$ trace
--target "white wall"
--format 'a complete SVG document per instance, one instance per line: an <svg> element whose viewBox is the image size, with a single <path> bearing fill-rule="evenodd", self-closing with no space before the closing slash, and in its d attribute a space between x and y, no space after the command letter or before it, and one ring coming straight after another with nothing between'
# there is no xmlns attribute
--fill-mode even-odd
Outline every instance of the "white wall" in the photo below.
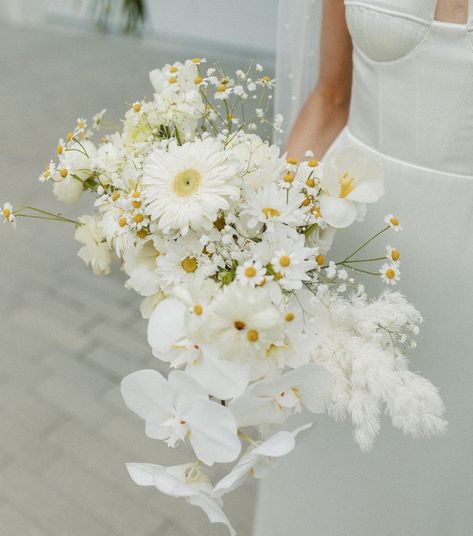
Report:
<svg viewBox="0 0 473 536"><path fill-rule="evenodd" d="M250 56L270 59L274 56L276 44L277 12L278 0L147 0L149 16L147 33L167 41L197 49L201 47L210 49L221 54L230 52L238 56ZM40 24L41 20L56 24L83 26L90 25L90 16L94 4L93 0L0 0L0 15L4 10L13 22L34 25ZM116 0L116 6L120 6L121 1Z"/></svg>

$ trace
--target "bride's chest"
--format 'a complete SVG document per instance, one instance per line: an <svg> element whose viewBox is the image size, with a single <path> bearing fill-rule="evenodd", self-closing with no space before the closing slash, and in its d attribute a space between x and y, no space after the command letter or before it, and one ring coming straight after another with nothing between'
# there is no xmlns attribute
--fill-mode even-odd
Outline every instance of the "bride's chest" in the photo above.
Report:
<svg viewBox="0 0 473 536"><path fill-rule="evenodd" d="M462 53L471 57L473 62L473 0L467 0L469 7L468 24L454 24L435 21L435 13L437 5L437 0L345 0L347 24L355 47L363 53L366 57L375 61L391 61L403 58L419 47L426 39L435 40L438 47L450 46L463 49Z"/></svg>

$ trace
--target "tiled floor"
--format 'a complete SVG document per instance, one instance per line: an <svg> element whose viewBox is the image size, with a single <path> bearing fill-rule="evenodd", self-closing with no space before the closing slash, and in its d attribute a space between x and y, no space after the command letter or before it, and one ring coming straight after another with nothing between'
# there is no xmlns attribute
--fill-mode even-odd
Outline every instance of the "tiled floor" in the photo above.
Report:
<svg viewBox="0 0 473 536"><path fill-rule="evenodd" d="M0 227L0 530L1 536L207 536L227 534L223 526L209 525L201 511L131 483L123 464L128 461L146 461L167 464L177 460L186 461L186 452L172 451L144 436L142 423L124 407L119 394L119 378L138 368L157 365L146 344L146 322L140 318L138 297L122 287L123 277L119 272L106 278L97 278L76 256L77 246L72 239L73 229L67 225L22 220L16 231L4 225ZM152 94L147 77L148 70L182 55L172 48L99 35L47 30L35 31L0 28L0 200L31 203L54 211L61 210L50 194L49 185L41 185L36 179L50 157L58 138L68 131L78 115L89 117L106 105L114 119L124 112L124 103ZM241 536L250 535L255 489L247 485L227 500L227 511ZM86 202L70 210L73 217L86 210Z"/></svg>

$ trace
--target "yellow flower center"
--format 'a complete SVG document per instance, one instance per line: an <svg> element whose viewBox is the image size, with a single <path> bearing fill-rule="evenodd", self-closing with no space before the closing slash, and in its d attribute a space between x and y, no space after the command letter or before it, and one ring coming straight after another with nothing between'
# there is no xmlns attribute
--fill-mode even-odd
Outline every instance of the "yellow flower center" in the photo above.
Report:
<svg viewBox="0 0 473 536"><path fill-rule="evenodd" d="M197 191L199 187L201 179L200 173L197 170L189 168L179 173L174 177L173 184L173 189L176 194L180 197L188 197Z"/></svg>
<svg viewBox="0 0 473 536"><path fill-rule="evenodd" d="M215 220L213 224L216 229L220 231L224 229L226 223L224 217L222 216Z"/></svg>
<svg viewBox="0 0 473 536"><path fill-rule="evenodd" d="M388 279L392 279L394 278L396 274L394 269L390 268L386 270L385 274Z"/></svg>
<svg viewBox="0 0 473 536"><path fill-rule="evenodd" d="M117 201L120 197L120 192L116 191L112 194L112 201Z"/></svg>
<svg viewBox="0 0 473 536"><path fill-rule="evenodd" d="M393 261L398 261L400 257L400 253L397 249L393 249L391 252L391 257Z"/></svg>
<svg viewBox="0 0 473 536"><path fill-rule="evenodd" d="M239 320L237 320L234 322L234 326L238 331L242 331L246 327L245 323Z"/></svg>
<svg viewBox="0 0 473 536"><path fill-rule="evenodd" d="M203 311L203 307L199 304L195 304L193 309L195 314L198 316L202 315Z"/></svg>
<svg viewBox="0 0 473 536"><path fill-rule="evenodd" d="M225 83L224 85L223 83L221 84L217 87L217 91L220 92L224 92L226 89Z"/></svg>
<svg viewBox="0 0 473 536"><path fill-rule="evenodd" d="M250 266L246 268L244 272L245 276L249 278L255 277L257 273L256 269L252 266Z"/></svg>
<svg viewBox="0 0 473 536"><path fill-rule="evenodd" d="M292 157L288 157L287 159L287 163L291 165L296 165L298 163L297 159L296 159Z"/></svg>
<svg viewBox="0 0 473 536"><path fill-rule="evenodd" d="M394 226L399 226L399 221L396 217L392 217L390 220L390 223Z"/></svg>
<svg viewBox="0 0 473 536"><path fill-rule="evenodd" d="M353 191L354 187L354 177L350 178L348 172L345 172L339 179L340 189L339 196L340 198L344 198L350 194Z"/></svg>
<svg viewBox="0 0 473 536"><path fill-rule="evenodd" d="M321 254L318 254L315 259L318 265L320 266L324 264L325 260L325 256Z"/></svg>
<svg viewBox="0 0 473 536"><path fill-rule="evenodd" d="M317 160L309 160L308 162L308 166L311 167L315 168L316 167L320 164L319 163Z"/></svg>
<svg viewBox="0 0 473 536"><path fill-rule="evenodd" d="M140 103L138 102L137 102L133 104L133 110L138 113L139 112L140 112L142 107Z"/></svg>
<svg viewBox="0 0 473 536"><path fill-rule="evenodd" d="M120 227L124 227L127 223L127 219L124 217L120 217L118 221Z"/></svg>
<svg viewBox="0 0 473 536"><path fill-rule="evenodd" d="M176 73L178 70L179 69L175 66L171 66L169 70L171 74L172 73Z"/></svg>
<svg viewBox="0 0 473 536"><path fill-rule="evenodd" d="M68 172L67 168L64 168L60 169L59 173L61 177L66 178L68 174Z"/></svg>
<svg viewBox="0 0 473 536"><path fill-rule="evenodd" d="M137 234L140 239L145 239L148 235L148 230L143 228L139 230Z"/></svg>
<svg viewBox="0 0 473 536"><path fill-rule="evenodd" d="M200 58L194 58L193 57L192 62L196 64L200 64L201 60Z"/></svg>
<svg viewBox="0 0 473 536"><path fill-rule="evenodd" d="M62 155L63 153L64 148L63 147L61 144L58 144L56 149L56 153L59 155Z"/></svg>
<svg viewBox="0 0 473 536"><path fill-rule="evenodd" d="M257 331L255 330L249 330L247 334L247 337L248 341L253 342L254 342L258 341L259 337L259 335Z"/></svg>
<svg viewBox="0 0 473 536"><path fill-rule="evenodd" d="M194 84L198 85L202 83L203 79L201 76L196 76L194 80Z"/></svg>
<svg viewBox="0 0 473 536"><path fill-rule="evenodd" d="M197 269L197 260L193 257L186 257L181 263L182 268L188 273L194 273Z"/></svg>
<svg viewBox="0 0 473 536"><path fill-rule="evenodd" d="M279 258L279 263L282 267L286 267L290 266L291 262L290 256L284 255Z"/></svg>
<svg viewBox="0 0 473 536"><path fill-rule="evenodd" d="M313 188L315 185L315 180L312 178L308 178L306 181L306 185L309 187Z"/></svg>
<svg viewBox="0 0 473 536"><path fill-rule="evenodd" d="M137 223L141 223L144 219L144 218L143 214L135 214L133 218L133 220Z"/></svg>
<svg viewBox="0 0 473 536"><path fill-rule="evenodd" d="M302 205L306 207L310 205L311 201L312 200L308 197L307 197L303 200Z"/></svg>
<svg viewBox="0 0 473 536"><path fill-rule="evenodd" d="M320 207L319 206L315 206L312 210L312 214L316 217L319 218L321 215Z"/></svg>
<svg viewBox="0 0 473 536"><path fill-rule="evenodd" d="M290 312L288 313L287 313L285 317L285 321L289 322L293 321L295 317L294 313Z"/></svg>
<svg viewBox="0 0 473 536"><path fill-rule="evenodd" d="M284 182L288 183L292 183L294 180L294 176L288 173L283 178Z"/></svg>
<svg viewBox="0 0 473 536"><path fill-rule="evenodd" d="M264 75L261 79L262 82L270 82L271 80L270 76L265 75L265 77Z"/></svg>
<svg viewBox="0 0 473 536"><path fill-rule="evenodd" d="M267 208L263 208L262 211L266 219L268 219L272 217L276 217L280 216L280 214L279 210L269 207L265 207Z"/></svg>
<svg viewBox="0 0 473 536"><path fill-rule="evenodd" d="M69 132L66 136L66 140L69 141L71 141L73 138L73 132Z"/></svg>
<svg viewBox="0 0 473 536"><path fill-rule="evenodd" d="M132 204L134 208L140 208L141 206L141 202L140 200L136 200L135 202L134 200Z"/></svg>
<svg viewBox="0 0 473 536"><path fill-rule="evenodd" d="M4 208L3 210L3 214L4 218L8 220L11 214L11 212L8 208Z"/></svg>
<svg viewBox="0 0 473 536"><path fill-rule="evenodd" d="M171 84L175 84L177 82L177 78L172 76L168 78L168 83Z"/></svg>

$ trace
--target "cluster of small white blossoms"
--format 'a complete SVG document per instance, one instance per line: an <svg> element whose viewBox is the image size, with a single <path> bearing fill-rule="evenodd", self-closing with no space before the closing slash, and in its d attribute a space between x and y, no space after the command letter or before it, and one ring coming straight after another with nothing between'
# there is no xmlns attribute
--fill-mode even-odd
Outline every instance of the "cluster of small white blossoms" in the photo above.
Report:
<svg viewBox="0 0 473 536"><path fill-rule="evenodd" d="M91 130L84 119L57 146L58 162L49 164L40 180L53 183L54 193L60 201L75 202L87 189L95 193L95 213L79 217L75 238L82 244L79 255L98 274L109 274L113 260L118 260L128 278L125 285L143 297L142 314L149 319L148 338L154 356L172 368L167 378L156 370L142 370L131 374L122 381L122 393L127 406L145 421L145 434L172 447L187 442L193 455L188 464L167 467L153 464L128 464L129 474L138 485L149 486L203 508L211 522L222 522L235 534L222 509L222 496L236 488L248 477L262 478L273 462L293 450L297 436L311 425L289 432L277 429L296 412L328 413L337 419L352 416L355 439L363 449L370 448L379 427L379 416L384 404L395 426L412 435L428 435L444 431L443 406L434 386L408 369L405 353L419 329L421 315L398 293L387 292L370 301L353 276L360 272L373 273L391 285L399 279L399 250L389 245L378 258L360 259L362 249L385 231L401 229L397 217L389 215L383 228L339 263L326 259L336 232L363 219L367 204L375 202L384 194L382 167L355 149L344 150L322 164L309 152L301 163L280 153L279 149L255 133L257 126L281 129L281 119L274 125L266 118L274 80L258 65L229 77L217 66L204 70L202 59L192 59L150 72L154 99L134 102L126 113L122 129L94 144L91 135L104 124L103 111L95 117ZM213 485L203 466L236 462L228 475ZM8 203L3 208L4 218L12 223L16 212ZM379 272L365 269L366 263L385 260ZM42 211L38 217L71 221ZM25 206L16 215L25 215Z"/></svg>

